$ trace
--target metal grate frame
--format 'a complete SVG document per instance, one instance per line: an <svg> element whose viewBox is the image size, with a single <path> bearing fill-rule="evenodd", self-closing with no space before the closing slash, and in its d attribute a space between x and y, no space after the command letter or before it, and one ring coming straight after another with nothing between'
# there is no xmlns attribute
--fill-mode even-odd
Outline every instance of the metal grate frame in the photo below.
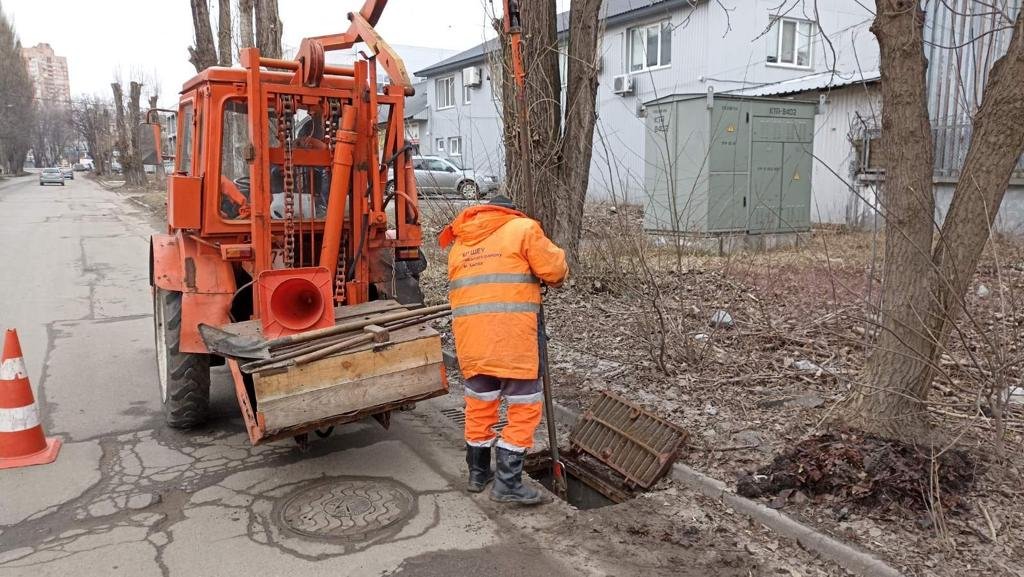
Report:
<svg viewBox="0 0 1024 577"><path fill-rule="evenodd" d="M570 439L570 445L593 456L624 476L628 482L648 490L665 474L678 455L680 447L685 441L688 435L683 429L634 405L607 391L602 391L596 401L579 418Z"/></svg>

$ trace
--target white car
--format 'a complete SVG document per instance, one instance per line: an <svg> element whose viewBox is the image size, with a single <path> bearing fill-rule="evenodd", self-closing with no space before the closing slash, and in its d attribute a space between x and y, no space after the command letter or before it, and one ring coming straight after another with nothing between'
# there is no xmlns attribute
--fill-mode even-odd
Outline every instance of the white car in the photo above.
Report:
<svg viewBox="0 0 1024 577"><path fill-rule="evenodd" d="M455 195L470 200L482 199L498 191L499 185L497 177L483 174L475 170L461 167L451 159L434 156L413 156L412 160L418 193L423 196L448 196ZM394 190L393 171L389 169L386 193L391 195Z"/></svg>
<svg viewBox="0 0 1024 577"><path fill-rule="evenodd" d="M51 167L49 168L44 168L39 174L39 185L43 186L47 184L59 184L64 187L65 183L65 178L60 168Z"/></svg>

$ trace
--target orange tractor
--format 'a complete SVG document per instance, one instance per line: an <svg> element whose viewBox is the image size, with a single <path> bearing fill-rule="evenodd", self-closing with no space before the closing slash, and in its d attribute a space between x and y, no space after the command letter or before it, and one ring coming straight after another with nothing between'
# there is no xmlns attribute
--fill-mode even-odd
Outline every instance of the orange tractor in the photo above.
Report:
<svg viewBox="0 0 1024 577"><path fill-rule="evenodd" d="M166 419L170 426L184 428L202 423L209 409L210 366L227 362L252 443L293 436L305 439L305 433L373 415L386 425L391 411L447 391L438 335L423 324L425 311L440 315L446 311L419 309L418 275L424 269L417 192L403 125L404 100L414 92L402 61L373 29L387 1L366 0L360 11L350 13L347 33L304 39L295 60L264 59L254 47L241 51L242 68L208 68L184 84L177 112L175 170L168 178L167 233L152 236L150 255L158 371ZM363 43L369 52L350 66L328 66L325 53ZM257 353L237 352L239 340L256 344ZM389 171L395 175L393 189L384 190ZM378 65L388 76L385 84L378 79ZM160 143L159 124L154 123L156 142Z"/></svg>

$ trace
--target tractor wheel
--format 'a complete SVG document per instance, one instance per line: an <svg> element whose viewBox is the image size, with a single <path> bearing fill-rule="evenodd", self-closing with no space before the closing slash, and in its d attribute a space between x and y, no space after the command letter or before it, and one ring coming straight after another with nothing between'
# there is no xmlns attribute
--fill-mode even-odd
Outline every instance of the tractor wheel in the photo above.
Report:
<svg viewBox="0 0 1024 577"><path fill-rule="evenodd" d="M155 344L161 397L166 423L173 428L185 429L197 426L206 420L209 408L210 372L210 358L208 354L183 353L179 350L182 309L182 293L154 287L154 314Z"/></svg>

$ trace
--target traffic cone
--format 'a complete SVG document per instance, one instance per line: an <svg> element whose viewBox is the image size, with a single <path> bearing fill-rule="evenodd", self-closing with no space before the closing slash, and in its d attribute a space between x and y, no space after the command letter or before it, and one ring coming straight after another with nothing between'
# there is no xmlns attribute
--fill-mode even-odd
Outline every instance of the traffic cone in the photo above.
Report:
<svg viewBox="0 0 1024 577"><path fill-rule="evenodd" d="M0 469L4 469L51 463L56 459L61 445L60 438L46 438L43 432L16 331L10 328L5 335L2 356L0 356Z"/></svg>

